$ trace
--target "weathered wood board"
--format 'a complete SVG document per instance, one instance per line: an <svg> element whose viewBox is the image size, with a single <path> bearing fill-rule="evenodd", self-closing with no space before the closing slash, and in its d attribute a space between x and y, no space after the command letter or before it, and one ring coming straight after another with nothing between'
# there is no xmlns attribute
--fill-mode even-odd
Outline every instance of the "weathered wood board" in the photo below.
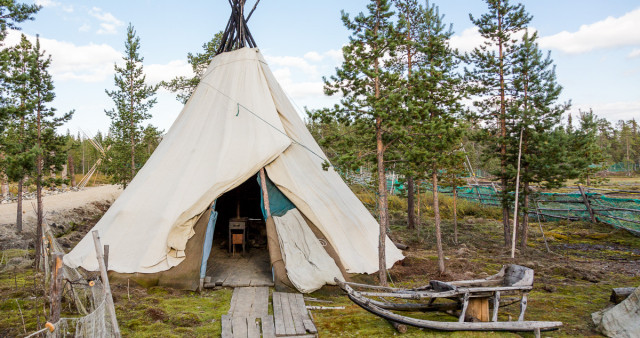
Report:
<svg viewBox="0 0 640 338"><path fill-rule="evenodd" d="M304 336L317 334L317 330L307 311L302 294L278 292L274 292L272 298L275 322L275 334L277 337L286 336Z"/></svg>

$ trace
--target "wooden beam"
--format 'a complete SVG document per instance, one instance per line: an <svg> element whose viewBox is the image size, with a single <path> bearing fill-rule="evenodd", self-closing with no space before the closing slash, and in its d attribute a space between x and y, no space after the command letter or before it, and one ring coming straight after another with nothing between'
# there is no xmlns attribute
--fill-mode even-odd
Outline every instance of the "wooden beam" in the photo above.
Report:
<svg viewBox="0 0 640 338"><path fill-rule="evenodd" d="M588 210L591 220L592 223L596 223L597 221L593 210L588 199L588 198L585 193L582 185L578 185L579 190L582 196L584 204L585 204L587 210Z"/></svg>

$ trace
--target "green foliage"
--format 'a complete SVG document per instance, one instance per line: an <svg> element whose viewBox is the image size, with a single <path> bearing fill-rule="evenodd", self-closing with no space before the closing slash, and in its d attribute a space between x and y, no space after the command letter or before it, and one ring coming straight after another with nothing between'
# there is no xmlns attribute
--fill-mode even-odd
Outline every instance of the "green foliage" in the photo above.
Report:
<svg viewBox="0 0 640 338"><path fill-rule="evenodd" d="M27 4L19 3L14 0L0 0L0 46L2 46L2 41L6 38L8 29L13 29L18 30L21 28L16 24L29 20L34 20L33 15L37 13L42 7L35 4Z"/></svg>
<svg viewBox="0 0 640 338"><path fill-rule="evenodd" d="M176 93L176 99L185 105L200 81L210 63L215 55L222 39L222 32L217 32L213 38L202 46L204 52L193 54L190 51L187 56L187 59L192 68L194 75L193 77L179 76L167 82L165 81L161 82L161 86L172 92Z"/></svg>
<svg viewBox="0 0 640 338"><path fill-rule="evenodd" d="M127 38L125 42L125 55L123 59L125 63L123 67L114 66L116 73L114 77L117 90L105 91L114 102L115 108L104 112L111 118L110 136L105 144L107 148L105 165L107 173L111 175L114 183L118 183L125 186L130 182L149 156L145 149L138 146L144 136L141 124L152 116L148 112L156 102L155 96L158 86L151 86L145 83L145 77L142 64L143 58L139 55L140 41L131 23L127 30Z"/></svg>
<svg viewBox="0 0 640 338"><path fill-rule="evenodd" d="M13 47L2 51L3 56L2 71L2 83L5 90L3 104L0 109L5 117L3 124L7 130L0 134L0 153L4 154L2 162L5 173L10 181L19 181L35 168L35 159L38 153L30 127L35 119L35 105L36 97L31 85L31 69L35 56L32 50L33 46L23 34L20 43Z"/></svg>

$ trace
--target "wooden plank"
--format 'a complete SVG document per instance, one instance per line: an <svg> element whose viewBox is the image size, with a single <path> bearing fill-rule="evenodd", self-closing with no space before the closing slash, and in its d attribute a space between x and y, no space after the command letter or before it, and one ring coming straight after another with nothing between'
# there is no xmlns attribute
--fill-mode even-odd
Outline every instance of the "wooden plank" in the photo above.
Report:
<svg viewBox="0 0 640 338"><path fill-rule="evenodd" d="M309 315L309 312L304 301L304 298L302 294L296 294L296 300L298 305L301 310L302 315L302 319L305 330L310 333L317 333L317 329L314 324L312 319Z"/></svg>
<svg viewBox="0 0 640 338"><path fill-rule="evenodd" d="M262 330L262 337L265 338L275 338L276 334L275 333L274 318L272 315L268 315L261 318Z"/></svg>
<svg viewBox="0 0 640 338"><path fill-rule="evenodd" d="M227 315L222 315L221 318L221 324L222 330L221 334L222 338L229 338L233 337L232 332L232 328L231 317Z"/></svg>
<svg viewBox="0 0 640 338"><path fill-rule="evenodd" d="M281 293L282 315L285 326L285 330L287 335L292 335L296 334L296 332L293 317L291 311L291 306L289 300L288 293Z"/></svg>
<svg viewBox="0 0 640 338"><path fill-rule="evenodd" d="M252 307L254 301L255 295L255 288L246 287L236 288L238 291L239 289L238 297L233 315L234 316L244 317L248 317L251 315Z"/></svg>
<svg viewBox="0 0 640 338"><path fill-rule="evenodd" d="M489 321L489 301L488 297L481 297L477 298L470 298L467 311L467 315L475 318L482 322L486 322Z"/></svg>
<svg viewBox="0 0 640 338"><path fill-rule="evenodd" d="M247 322L246 317L232 317L232 328L233 338L247 338Z"/></svg>
<svg viewBox="0 0 640 338"><path fill-rule="evenodd" d="M311 319L304 319L303 322L305 329L307 332L315 334L318 333L317 329L315 326L315 325Z"/></svg>
<svg viewBox="0 0 640 338"><path fill-rule="evenodd" d="M247 337L250 338L260 338L260 328L255 317L248 317L246 318L247 326Z"/></svg>
<svg viewBox="0 0 640 338"><path fill-rule="evenodd" d="M303 314L306 318L306 308L304 308L304 305L301 307L296 296L302 296L301 294L291 293L287 294L289 300L290 308L296 334L301 335L306 333L303 321Z"/></svg>
<svg viewBox="0 0 640 338"><path fill-rule="evenodd" d="M260 287L256 289L256 297L255 295L256 302L253 313L257 317L266 317L268 314L269 292L269 287Z"/></svg>
<svg viewBox="0 0 640 338"><path fill-rule="evenodd" d="M282 307L281 297L279 292L273 292L272 297L273 310L274 314L275 335L277 336L286 334L286 330L282 313L283 312Z"/></svg>
<svg viewBox="0 0 640 338"><path fill-rule="evenodd" d="M239 289L234 289L232 296L230 307L228 313L228 315L232 315L234 312L237 300L238 300Z"/></svg>

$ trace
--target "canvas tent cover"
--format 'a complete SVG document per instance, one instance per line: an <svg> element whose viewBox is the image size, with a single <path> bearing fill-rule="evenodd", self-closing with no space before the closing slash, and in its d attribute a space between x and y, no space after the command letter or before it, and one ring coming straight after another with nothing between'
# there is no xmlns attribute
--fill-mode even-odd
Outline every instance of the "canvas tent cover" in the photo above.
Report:
<svg viewBox="0 0 640 338"><path fill-rule="evenodd" d="M298 211L317 227L336 250L346 271L352 273L372 273L378 270L377 248L379 229L378 223L332 168L326 171L322 169L325 156L277 82L258 49L245 48L216 56L203 76L200 83L157 149L122 194L94 227L100 234L103 243L110 246L109 269L120 273L155 273L170 269L184 260L187 241L195 234L194 225L215 199L253 176L264 166L271 181L296 207ZM65 265L96 271L98 267L91 236L87 236L64 258ZM386 250L388 268L404 257L387 237ZM296 239L289 237L281 245Z"/></svg>

